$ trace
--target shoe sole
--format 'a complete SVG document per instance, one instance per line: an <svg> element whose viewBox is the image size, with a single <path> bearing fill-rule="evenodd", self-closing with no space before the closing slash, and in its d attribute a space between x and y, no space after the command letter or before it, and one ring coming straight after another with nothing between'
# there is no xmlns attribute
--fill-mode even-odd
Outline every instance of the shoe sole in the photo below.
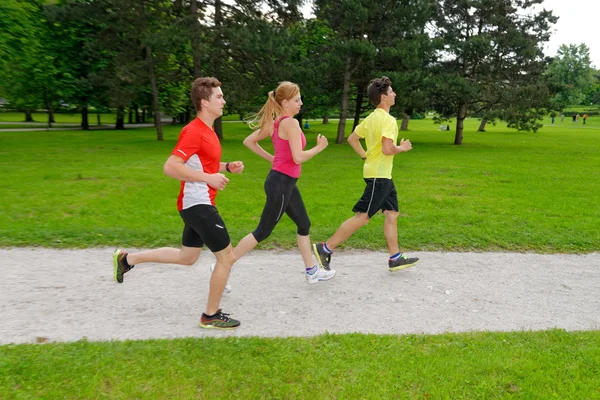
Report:
<svg viewBox="0 0 600 400"><path fill-rule="evenodd" d="M124 281L122 280L119 282L118 277L118 270L119 266L118 257L120 253L120 251L122 250L118 249L113 253L113 277L115 282L117 283L122 283Z"/></svg>
<svg viewBox="0 0 600 400"><path fill-rule="evenodd" d="M309 285L316 284L323 281L327 281L330 280L336 276L337 270L333 275L325 279L321 279L309 280L306 281Z"/></svg>
<svg viewBox="0 0 600 400"><path fill-rule="evenodd" d="M238 328L240 326L228 327L220 327L212 325L207 325L200 323L200 327L204 329L211 329L226 330L230 330Z"/></svg>
<svg viewBox="0 0 600 400"><path fill-rule="evenodd" d="M418 264L419 260L411 264L407 264L390 268L389 269L390 272L394 272L412 267Z"/></svg>

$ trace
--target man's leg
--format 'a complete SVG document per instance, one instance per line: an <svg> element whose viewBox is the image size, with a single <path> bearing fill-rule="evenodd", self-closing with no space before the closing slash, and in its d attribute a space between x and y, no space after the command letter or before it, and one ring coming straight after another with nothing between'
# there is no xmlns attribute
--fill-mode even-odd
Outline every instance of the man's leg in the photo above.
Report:
<svg viewBox="0 0 600 400"><path fill-rule="evenodd" d="M129 264L134 265L147 262L165 263L185 265L193 265L198 259L203 248L189 247L183 246L179 249L166 247L142 252L136 253L129 253L127 256L127 260Z"/></svg>
<svg viewBox="0 0 600 400"><path fill-rule="evenodd" d="M415 265L418 263L419 259L415 257L410 258L400 253L398 243L397 221L399 214L397 211L389 210L385 210L384 213L385 218L384 225L384 234L388 248L390 259L389 257L388 264L389 270L392 272L404 269Z"/></svg>
<svg viewBox="0 0 600 400"><path fill-rule="evenodd" d="M325 242L327 246L330 250L334 249L353 235L357 231L361 228L369 223L369 219L368 214L359 212L352 217L341 224L340 226L331 238Z"/></svg>
<svg viewBox="0 0 600 400"><path fill-rule="evenodd" d="M326 242L320 242L312 245L313 252L320 266L326 270L330 270L331 255L334 249L340 244L346 240L364 225L368 224L369 220L368 214L358 212L355 216L343 222L331 238Z"/></svg>
<svg viewBox="0 0 600 400"><path fill-rule="evenodd" d="M385 217L384 224L384 236L387 244L388 250L390 257L398 253L399 253L397 224L397 221L399 214L398 212L390 210L386 210L383 212Z"/></svg>
<svg viewBox="0 0 600 400"><path fill-rule="evenodd" d="M193 265L199 258L202 248L200 244L200 247L188 247L182 246L182 249L168 248L162 248L136 253L128 253L119 249L115 250L113 254L113 270L114 280L119 283L123 283L124 274L131 270L134 266L141 263L150 262L178 264L185 265Z"/></svg>
<svg viewBox="0 0 600 400"><path fill-rule="evenodd" d="M208 301L205 315L214 315L219 310L219 306L223 291L228 279L231 268L234 260L233 249L230 243L228 247L214 254L217 260L214 270L211 277Z"/></svg>

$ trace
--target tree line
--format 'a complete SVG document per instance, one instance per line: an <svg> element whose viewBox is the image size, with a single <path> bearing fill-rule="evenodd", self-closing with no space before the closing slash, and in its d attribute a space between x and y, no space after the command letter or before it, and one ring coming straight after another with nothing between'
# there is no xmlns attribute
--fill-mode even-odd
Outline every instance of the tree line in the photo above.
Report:
<svg viewBox="0 0 600 400"><path fill-rule="evenodd" d="M40 106L48 111L50 122L54 111L66 104L81 111L81 128L89 129L89 110L117 110L117 128L123 128L126 114L138 121L148 115L154 119L158 140L162 140L161 115L168 115L186 123L193 113L188 93L194 77L216 76L223 82L228 112L246 116L257 111L268 92L284 79L301 84L304 106L298 119L339 116L336 143L342 143L349 118L356 127L361 115L370 108L365 89L372 77L384 75L391 77L398 101L392 112L403 121L400 129L407 129L410 118L434 110L438 122L456 118L455 144L462 143L464 118L475 115L486 121L500 119L520 130L537 130L540 116L590 95L583 85L597 86L586 45L565 47L586 64L576 77L566 76L556 61L545 56L542 48L557 17L540 6L544 0L313 0L313 17L305 18L301 11L304 0L206 0L3 0L0 4L0 97L27 115ZM214 128L222 138L220 119Z"/></svg>

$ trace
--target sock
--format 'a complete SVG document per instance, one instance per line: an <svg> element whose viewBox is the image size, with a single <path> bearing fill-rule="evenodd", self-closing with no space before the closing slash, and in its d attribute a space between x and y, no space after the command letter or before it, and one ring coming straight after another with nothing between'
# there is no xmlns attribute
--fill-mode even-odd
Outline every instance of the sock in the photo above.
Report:
<svg viewBox="0 0 600 400"><path fill-rule="evenodd" d="M391 261L395 261L399 259L402 255L402 253L400 252L397 253L389 257L390 262Z"/></svg>
<svg viewBox="0 0 600 400"><path fill-rule="evenodd" d="M123 263L126 267L130 269L134 267L134 265L130 265L127 260L127 258L128 254L126 254L122 259Z"/></svg>
<svg viewBox="0 0 600 400"><path fill-rule="evenodd" d="M215 316L220 313L221 310L218 310L215 314L209 315L205 313L203 313L204 316L208 318L211 318Z"/></svg>
<svg viewBox="0 0 600 400"><path fill-rule="evenodd" d="M324 249L326 253L330 254L332 253L332 249L331 251L327 246L325 242L323 242L323 249Z"/></svg>
<svg viewBox="0 0 600 400"><path fill-rule="evenodd" d="M316 265L310 268L306 268L306 273L310 275L311 275L315 274L318 270L318 268Z"/></svg>

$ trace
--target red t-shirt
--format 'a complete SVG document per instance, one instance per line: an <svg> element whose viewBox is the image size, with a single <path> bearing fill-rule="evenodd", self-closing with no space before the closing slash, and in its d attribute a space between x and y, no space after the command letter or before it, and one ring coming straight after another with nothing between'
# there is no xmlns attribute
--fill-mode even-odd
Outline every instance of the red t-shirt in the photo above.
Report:
<svg viewBox="0 0 600 400"><path fill-rule="evenodd" d="M177 144L171 154L178 156L184 160L187 167L210 174L219 173L220 161L222 150L219 140L213 129L209 127L199 118L196 118L183 128L180 134ZM178 198L177 203L178 210L186 209L199 204L211 205L215 205L216 190L204 182L196 182L182 181Z"/></svg>

